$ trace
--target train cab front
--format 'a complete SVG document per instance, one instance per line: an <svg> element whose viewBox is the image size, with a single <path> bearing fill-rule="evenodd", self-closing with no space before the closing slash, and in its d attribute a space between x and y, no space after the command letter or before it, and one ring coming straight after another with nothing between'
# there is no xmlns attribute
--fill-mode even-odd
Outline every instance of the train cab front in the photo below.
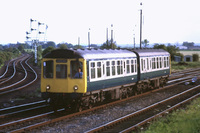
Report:
<svg viewBox="0 0 200 133"><path fill-rule="evenodd" d="M79 100L83 93L86 93L87 86L86 71L86 61L83 59L53 59L45 58L42 60L41 83L41 88L42 98L44 99L53 106L71 106L69 105L74 103L73 102Z"/></svg>

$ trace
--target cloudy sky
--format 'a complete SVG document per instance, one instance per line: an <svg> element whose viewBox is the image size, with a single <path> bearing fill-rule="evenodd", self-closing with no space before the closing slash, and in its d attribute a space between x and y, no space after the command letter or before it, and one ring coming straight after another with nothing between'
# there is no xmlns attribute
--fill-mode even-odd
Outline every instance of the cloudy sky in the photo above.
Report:
<svg viewBox="0 0 200 133"><path fill-rule="evenodd" d="M181 43L185 41L200 43L200 7L199 9L200 1L198 0L0 0L0 19L1 17L0 26L0 44L22 42L26 41L26 31L30 31L30 18L31 18L48 25L47 34L46 36L48 41L53 41L57 43L66 42L74 44L78 44L78 37L80 37L80 44L88 44L88 32L90 27L90 42L94 44L102 44L106 39L106 28L108 28L108 34L110 39L111 24L113 24L114 40L119 44L133 44L133 34L135 34L136 42L139 45L140 7L141 9L140 2L143 3L142 9L143 13L143 39L147 39L151 43ZM43 36L39 38L43 41Z"/></svg>

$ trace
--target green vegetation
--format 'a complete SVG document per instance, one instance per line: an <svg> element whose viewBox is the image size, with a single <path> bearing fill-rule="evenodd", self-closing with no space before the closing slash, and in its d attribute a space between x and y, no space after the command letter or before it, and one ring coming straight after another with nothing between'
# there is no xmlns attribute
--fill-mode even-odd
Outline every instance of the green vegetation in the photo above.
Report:
<svg viewBox="0 0 200 133"><path fill-rule="evenodd" d="M169 115L165 117L161 118L159 118L149 126L147 130L142 132L143 133L199 133L200 131L200 111L200 98L199 98L195 100L192 103L186 107L186 109L179 109L175 111Z"/></svg>
<svg viewBox="0 0 200 133"><path fill-rule="evenodd" d="M105 43L104 41L103 45L99 48L104 49L116 49L117 48L116 41L114 41L110 39L111 40L107 40Z"/></svg>
<svg viewBox="0 0 200 133"><path fill-rule="evenodd" d="M166 46L163 44L155 44L153 48L156 49L163 49L169 52L171 56L171 60L174 61L174 56L181 56L181 57L183 61L183 56L180 52L179 54L179 49L174 45L170 45Z"/></svg>
<svg viewBox="0 0 200 133"><path fill-rule="evenodd" d="M143 40L145 41L142 41L143 48L147 48L149 45L149 41L146 39Z"/></svg>
<svg viewBox="0 0 200 133"><path fill-rule="evenodd" d="M194 68L199 68L200 66L200 62L178 62L180 63L175 62L171 62L172 72L182 70Z"/></svg>
<svg viewBox="0 0 200 133"><path fill-rule="evenodd" d="M19 56L21 53L17 48L6 48L2 50L0 50L0 67L3 66L4 62L7 61L8 61Z"/></svg>
<svg viewBox="0 0 200 133"><path fill-rule="evenodd" d="M199 60L199 54L193 54L192 57L193 55L193 60L194 62L198 62Z"/></svg>
<svg viewBox="0 0 200 133"><path fill-rule="evenodd" d="M50 46L48 47L44 50L43 49L42 56L43 56L52 51L53 49L54 51L54 47Z"/></svg>

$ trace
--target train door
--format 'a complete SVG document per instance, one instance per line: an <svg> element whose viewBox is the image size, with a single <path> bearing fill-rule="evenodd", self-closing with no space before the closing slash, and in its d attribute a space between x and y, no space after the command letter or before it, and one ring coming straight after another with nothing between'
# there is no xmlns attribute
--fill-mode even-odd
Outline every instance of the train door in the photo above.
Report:
<svg viewBox="0 0 200 133"><path fill-rule="evenodd" d="M87 80L86 65L86 60L82 59L72 59L68 61L70 62L69 66L70 68L68 73L70 78L68 79L69 83L68 85L69 91L67 92L85 93L87 88L86 89L87 85L86 80Z"/></svg>
<svg viewBox="0 0 200 133"><path fill-rule="evenodd" d="M149 72L152 72L152 58L149 58Z"/></svg>
<svg viewBox="0 0 200 133"><path fill-rule="evenodd" d="M55 74L56 82L54 84L54 88L56 88L56 92L59 92L64 93L62 92L67 92L67 88L68 90L67 86L68 82L67 77L68 79L67 74L67 65L68 67L67 62L67 60L65 59L57 59L55 62L55 68L54 66L55 70Z"/></svg>
<svg viewBox="0 0 200 133"><path fill-rule="evenodd" d="M147 58L141 58L141 68L142 80L146 79L147 77Z"/></svg>

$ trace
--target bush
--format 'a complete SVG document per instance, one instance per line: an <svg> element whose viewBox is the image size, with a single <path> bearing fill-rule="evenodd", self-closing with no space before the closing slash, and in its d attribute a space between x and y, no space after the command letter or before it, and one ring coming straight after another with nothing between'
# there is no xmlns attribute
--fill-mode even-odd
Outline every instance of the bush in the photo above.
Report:
<svg viewBox="0 0 200 133"><path fill-rule="evenodd" d="M193 54L192 57L193 55L193 60L194 62L198 62L199 60L199 54Z"/></svg>
<svg viewBox="0 0 200 133"><path fill-rule="evenodd" d="M0 50L0 65L3 65L5 61L8 61L19 56L20 54L18 49L14 48L6 48L8 49Z"/></svg>

